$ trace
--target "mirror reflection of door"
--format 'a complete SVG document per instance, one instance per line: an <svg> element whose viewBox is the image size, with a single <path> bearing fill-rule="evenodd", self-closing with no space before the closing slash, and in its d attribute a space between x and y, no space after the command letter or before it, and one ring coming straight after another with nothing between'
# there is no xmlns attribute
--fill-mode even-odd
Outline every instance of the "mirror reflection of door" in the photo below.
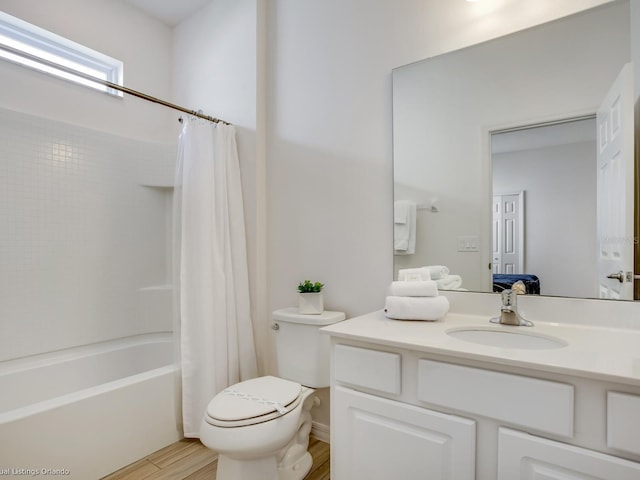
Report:
<svg viewBox="0 0 640 480"><path fill-rule="evenodd" d="M493 211L492 246L493 250L492 267L493 274L524 274L524 191L513 194L493 194Z"/></svg>
<svg viewBox="0 0 640 480"><path fill-rule="evenodd" d="M569 119L548 124L519 127L491 133L491 146L493 193L526 192L526 201L521 212L521 244L527 247L521 249L522 259L518 265L500 267L518 269L515 273L537 276L540 283L540 293L564 296L597 297L596 270L592 257L596 249L596 125L594 116L576 119ZM506 237L504 228L500 236L502 242L507 238L517 238L517 234ZM491 241L494 246L499 242Z"/></svg>

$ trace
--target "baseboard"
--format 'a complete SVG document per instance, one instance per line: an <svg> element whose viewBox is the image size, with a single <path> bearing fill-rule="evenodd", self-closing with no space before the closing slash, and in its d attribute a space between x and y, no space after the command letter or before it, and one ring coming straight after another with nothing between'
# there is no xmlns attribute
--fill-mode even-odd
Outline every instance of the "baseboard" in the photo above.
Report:
<svg viewBox="0 0 640 480"><path fill-rule="evenodd" d="M313 422L311 432L310 434L319 440L326 443L330 443L330 427L326 425L315 422Z"/></svg>

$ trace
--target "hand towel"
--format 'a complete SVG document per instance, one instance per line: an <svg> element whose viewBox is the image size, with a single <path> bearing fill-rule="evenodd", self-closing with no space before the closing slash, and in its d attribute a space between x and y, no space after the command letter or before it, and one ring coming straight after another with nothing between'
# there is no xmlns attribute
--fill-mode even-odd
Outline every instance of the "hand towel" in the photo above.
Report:
<svg viewBox="0 0 640 480"><path fill-rule="evenodd" d="M407 201L396 201L394 204L394 253L400 255L407 255L415 253L416 233L416 203Z"/></svg>
<svg viewBox="0 0 640 480"><path fill-rule="evenodd" d="M388 292L388 296L423 297L433 297L438 296L438 289L435 281L431 280L427 280L425 281L393 281L389 287Z"/></svg>
<svg viewBox="0 0 640 480"><path fill-rule="evenodd" d="M456 290L460 288L462 284L462 280L461 276L457 275L447 275L435 281L439 290Z"/></svg>
<svg viewBox="0 0 640 480"><path fill-rule="evenodd" d="M443 296L431 297L410 297L386 296L384 313L387 318L401 320L415 320L436 321L442 319L447 313L449 309L449 303L447 298Z"/></svg>
<svg viewBox="0 0 640 480"><path fill-rule="evenodd" d="M394 223L399 224L405 224L408 222L409 214L409 202L405 201L395 201L394 204Z"/></svg>
<svg viewBox="0 0 640 480"><path fill-rule="evenodd" d="M431 276L431 280L436 280L441 279L449 275L450 271L448 267L440 265L432 265L434 266L430 266L424 267L429 269Z"/></svg>
<svg viewBox="0 0 640 480"><path fill-rule="evenodd" d="M401 269L398 272L398 281L426 281L431 280L430 272L428 268L424 267L419 268Z"/></svg>

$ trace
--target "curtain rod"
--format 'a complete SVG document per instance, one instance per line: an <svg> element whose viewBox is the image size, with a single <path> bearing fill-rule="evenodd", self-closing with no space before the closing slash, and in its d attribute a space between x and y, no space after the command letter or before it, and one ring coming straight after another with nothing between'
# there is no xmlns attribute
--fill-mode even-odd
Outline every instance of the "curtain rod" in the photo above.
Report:
<svg viewBox="0 0 640 480"><path fill-rule="evenodd" d="M56 69L84 79L127 94L180 111L196 117L204 119L214 123L222 123L230 126L230 123L220 119L203 114L197 111L191 110L183 107L152 96L109 81L97 78L88 74L83 73L59 64L5 45L0 44L0 49L14 55L19 56Z"/></svg>

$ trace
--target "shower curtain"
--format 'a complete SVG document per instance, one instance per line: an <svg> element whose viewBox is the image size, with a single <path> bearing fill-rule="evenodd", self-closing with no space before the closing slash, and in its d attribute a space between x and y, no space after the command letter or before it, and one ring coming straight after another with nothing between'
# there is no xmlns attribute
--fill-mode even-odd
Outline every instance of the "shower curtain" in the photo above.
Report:
<svg viewBox="0 0 640 480"><path fill-rule="evenodd" d="M185 437L199 437L200 425L208 403L214 395L231 384L257 376L257 369L250 309L244 218L240 174L234 127L185 116L179 142L174 199L174 280L179 283L178 294L182 379L183 425Z"/></svg>

